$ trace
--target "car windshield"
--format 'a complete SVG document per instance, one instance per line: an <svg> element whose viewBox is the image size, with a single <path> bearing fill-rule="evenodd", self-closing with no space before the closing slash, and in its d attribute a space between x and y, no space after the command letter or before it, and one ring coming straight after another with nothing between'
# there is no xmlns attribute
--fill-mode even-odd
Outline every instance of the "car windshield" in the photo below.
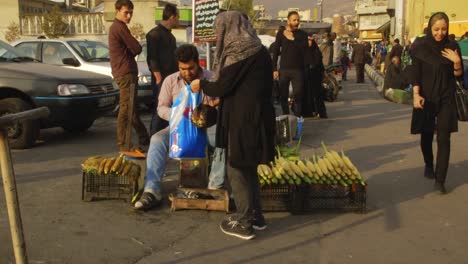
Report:
<svg viewBox="0 0 468 264"><path fill-rule="evenodd" d="M0 41L0 61L17 61L15 62L24 61L31 61L35 59L31 58L25 56L15 48L6 43L2 41Z"/></svg>
<svg viewBox="0 0 468 264"><path fill-rule="evenodd" d="M68 41L68 43L79 56L84 60L89 62L98 61L110 61L109 54L109 49L104 43L95 41Z"/></svg>

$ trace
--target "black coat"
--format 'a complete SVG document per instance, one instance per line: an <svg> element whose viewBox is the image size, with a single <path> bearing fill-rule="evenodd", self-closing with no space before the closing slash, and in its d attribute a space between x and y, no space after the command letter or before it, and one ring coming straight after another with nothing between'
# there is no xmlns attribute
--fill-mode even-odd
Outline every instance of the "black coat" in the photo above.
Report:
<svg viewBox="0 0 468 264"><path fill-rule="evenodd" d="M266 48L262 48L257 54L222 69L216 82L201 80L200 87L209 96L221 97L216 134L216 146L228 148L228 159L231 166L239 168L253 166L273 160L274 154L274 139L275 117L273 105L271 101L273 80L272 71L272 61Z"/></svg>
<svg viewBox="0 0 468 264"><path fill-rule="evenodd" d="M362 44L356 44L353 48L351 61L355 64L365 64L366 62L366 51L367 53L365 46Z"/></svg>

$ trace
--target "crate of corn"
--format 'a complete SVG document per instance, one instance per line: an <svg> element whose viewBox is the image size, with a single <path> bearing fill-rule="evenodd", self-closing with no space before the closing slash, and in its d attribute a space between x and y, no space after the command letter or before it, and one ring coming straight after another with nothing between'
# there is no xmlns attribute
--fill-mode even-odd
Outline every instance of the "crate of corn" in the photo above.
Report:
<svg viewBox="0 0 468 264"><path fill-rule="evenodd" d="M109 199L121 199L130 203L138 190L138 181L140 176L141 170L140 166L130 160L125 159L123 155L116 157L105 157L97 156L88 158L82 165L83 172L82 179L82 200L87 201Z"/></svg>
<svg viewBox="0 0 468 264"><path fill-rule="evenodd" d="M349 158L342 151L341 155L337 152L333 150L329 151L323 142L324 156L319 156L314 154L311 158L301 159L298 152L299 144L294 148L288 150L277 147L278 154L274 161L269 164L260 164L257 169L258 179L263 192L281 186L284 195L282 197L283 204L286 204L291 212L295 213L312 211L317 208L324 209L353 209L365 211L366 203L366 195L367 185L354 165ZM289 191L286 196L286 189Z"/></svg>

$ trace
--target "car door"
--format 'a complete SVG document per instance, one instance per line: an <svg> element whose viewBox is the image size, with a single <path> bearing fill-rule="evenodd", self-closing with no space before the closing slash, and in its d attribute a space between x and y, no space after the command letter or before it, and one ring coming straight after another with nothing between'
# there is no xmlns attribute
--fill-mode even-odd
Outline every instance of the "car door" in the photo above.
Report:
<svg viewBox="0 0 468 264"><path fill-rule="evenodd" d="M18 44L16 47L20 52L23 55L37 60L41 60L41 43L39 42L25 42Z"/></svg>

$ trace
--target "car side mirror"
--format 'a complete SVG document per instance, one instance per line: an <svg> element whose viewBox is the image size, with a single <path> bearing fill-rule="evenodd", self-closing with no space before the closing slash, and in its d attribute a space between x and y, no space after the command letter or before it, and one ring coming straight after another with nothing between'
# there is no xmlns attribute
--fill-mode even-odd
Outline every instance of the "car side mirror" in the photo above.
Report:
<svg viewBox="0 0 468 264"><path fill-rule="evenodd" d="M80 64L78 60L74 58L64 58L63 60L62 58L62 63L66 65L74 66L75 67L80 66Z"/></svg>

